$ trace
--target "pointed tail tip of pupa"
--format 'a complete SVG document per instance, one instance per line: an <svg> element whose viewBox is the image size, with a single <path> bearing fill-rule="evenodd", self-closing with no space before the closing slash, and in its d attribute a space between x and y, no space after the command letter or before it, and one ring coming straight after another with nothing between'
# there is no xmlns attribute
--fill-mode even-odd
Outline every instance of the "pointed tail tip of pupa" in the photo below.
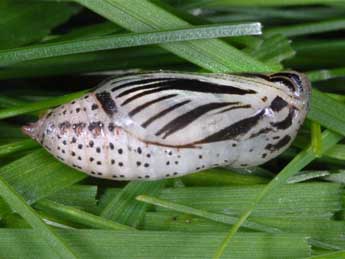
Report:
<svg viewBox="0 0 345 259"><path fill-rule="evenodd" d="M30 123L30 124L22 126L21 131L22 129L23 134L24 134L34 139L36 137L37 125L36 123Z"/></svg>

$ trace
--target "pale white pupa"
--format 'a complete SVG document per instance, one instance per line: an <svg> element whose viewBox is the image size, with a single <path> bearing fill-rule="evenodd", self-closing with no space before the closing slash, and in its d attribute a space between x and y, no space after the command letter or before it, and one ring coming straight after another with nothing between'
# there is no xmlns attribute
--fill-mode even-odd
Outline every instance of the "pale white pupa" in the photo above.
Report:
<svg viewBox="0 0 345 259"><path fill-rule="evenodd" d="M271 74L206 74L158 71L124 76L107 80L95 91L49 111L35 123L23 127L23 131L37 141L52 154L64 163L93 176L116 180L152 180L179 176L217 166L248 167L261 164L275 157L285 150L295 137L306 116L310 97L310 83L303 74L291 71Z"/></svg>

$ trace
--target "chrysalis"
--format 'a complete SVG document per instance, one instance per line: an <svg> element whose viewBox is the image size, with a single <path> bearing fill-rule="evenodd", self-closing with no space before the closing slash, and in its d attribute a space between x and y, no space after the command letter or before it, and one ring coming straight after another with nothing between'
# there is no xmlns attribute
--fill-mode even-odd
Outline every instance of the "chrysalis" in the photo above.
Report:
<svg viewBox="0 0 345 259"><path fill-rule="evenodd" d="M295 137L306 116L311 91L308 79L302 74L290 71L271 74L204 74L156 71L108 79L96 91L49 111L35 123L23 127L23 131L37 141L59 160L81 171L97 177L118 180L150 180L174 177L218 166L247 167L259 165L277 156L287 148Z"/></svg>

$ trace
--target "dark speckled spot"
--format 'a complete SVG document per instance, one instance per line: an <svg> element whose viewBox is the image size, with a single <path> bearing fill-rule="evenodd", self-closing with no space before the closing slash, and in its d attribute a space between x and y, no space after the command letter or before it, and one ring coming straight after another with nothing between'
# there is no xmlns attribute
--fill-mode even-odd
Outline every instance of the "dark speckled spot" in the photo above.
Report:
<svg viewBox="0 0 345 259"><path fill-rule="evenodd" d="M106 113L110 116L117 112L117 108L115 103L111 96L112 95L108 92L104 91L103 92L97 93L96 96L97 100L98 100L102 107L105 112Z"/></svg>

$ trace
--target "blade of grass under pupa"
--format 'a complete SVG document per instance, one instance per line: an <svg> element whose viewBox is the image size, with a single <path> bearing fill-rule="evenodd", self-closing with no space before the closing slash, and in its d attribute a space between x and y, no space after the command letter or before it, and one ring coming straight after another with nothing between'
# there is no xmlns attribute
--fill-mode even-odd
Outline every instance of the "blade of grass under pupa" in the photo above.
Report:
<svg viewBox="0 0 345 259"><path fill-rule="evenodd" d="M83 39L78 39L67 41L61 41L36 45L14 49L4 50L0 51L0 66L7 66L18 62L65 55L81 53L104 50L140 46L156 44L161 44L169 42L174 42L196 40L212 38L217 38L233 36L250 35L257 35L261 33L261 27L260 23L252 23L250 24L228 25L217 25L199 26L176 30L171 30L151 32L122 34L108 35Z"/></svg>
<svg viewBox="0 0 345 259"><path fill-rule="evenodd" d="M123 232L117 231L95 230L62 230L56 231L72 248L80 258L108 258L111 254L119 258L144 259L193 259L210 258L214 250L223 237L225 233L189 233L158 231L129 231ZM310 255L310 249L306 237L302 235L290 234L275 235L258 233L239 233L230 245L230 248L225 255L225 258L238 259L248 258L255 259L263 258L268 259L273 259L285 257L296 258L305 257ZM20 230L0 229L0 256L5 257L8 255L18 258L52 258L52 253L47 245L39 241L39 237L31 230ZM21 241L21 246L13 246L13 240Z"/></svg>
<svg viewBox="0 0 345 259"><path fill-rule="evenodd" d="M232 170L223 168L213 168L193 174L187 175L182 177L181 180L188 186L214 186L237 185L246 185L267 183L270 179L256 175L250 174L248 175L240 174Z"/></svg>
<svg viewBox="0 0 345 259"><path fill-rule="evenodd" d="M253 217L278 216L282 218L288 216L318 218L329 218L337 211L341 210L343 205L341 196L345 193L340 185L329 183L300 183L302 184L288 185L286 184L280 187L279 191L280 195L271 195L263 200L252 213ZM261 185L235 186L217 187L196 187L174 188L167 188L161 191L159 198L171 202L210 212L219 213L235 216L239 215L245 212L259 194L265 189L266 185ZM157 206L156 211L165 211L167 210Z"/></svg>
<svg viewBox="0 0 345 259"><path fill-rule="evenodd" d="M125 225L109 220L103 218L87 212L77 209L74 207L69 206L46 199L43 199L35 203L34 207L43 211L47 213L51 214L60 219L69 221L93 228L98 229L121 230L135 230L135 229Z"/></svg>
<svg viewBox="0 0 345 259"><path fill-rule="evenodd" d="M331 174L331 172L329 171L315 171L309 170L311 171L302 171L299 173L293 176L288 179L287 183L291 184L296 183L307 181L313 179L327 176Z"/></svg>
<svg viewBox="0 0 345 259"><path fill-rule="evenodd" d="M204 210L197 209L179 204L171 202L157 198L144 195L140 195L135 198L138 200L150 204L161 207L171 210L180 212L205 218L218 222L228 224L232 224L238 220L238 217L229 216L224 214L214 213ZM280 229L270 227L270 226L258 224L252 221L248 221L243 224L243 228L244 227L254 230L270 233L281 233Z"/></svg>
<svg viewBox="0 0 345 259"><path fill-rule="evenodd" d="M159 181L147 182L139 182L133 181L127 184L116 196L112 195L103 196L100 201L101 209L100 216L109 219L113 220L117 222L131 226L136 227L140 224L148 207L148 205L144 203L140 202L135 199L138 195L144 194L148 194L155 195L163 188L165 184L164 179Z"/></svg>
<svg viewBox="0 0 345 259"><path fill-rule="evenodd" d="M255 220L265 225L280 229L286 233L292 233L305 235L322 244L339 250L344 248L343 235L345 228L343 221L337 221L329 219L317 219L306 217L284 217L283 221L281 217L273 217L268 213L263 217L256 217ZM146 213L143 226L143 229L152 231L159 230L170 231L193 232L199 233L208 232L225 232L229 229L229 225L214 221L209 220L205 218L201 218L188 214L183 214L176 212L169 211L167 212L150 212ZM246 232L246 229L241 229L240 231Z"/></svg>

